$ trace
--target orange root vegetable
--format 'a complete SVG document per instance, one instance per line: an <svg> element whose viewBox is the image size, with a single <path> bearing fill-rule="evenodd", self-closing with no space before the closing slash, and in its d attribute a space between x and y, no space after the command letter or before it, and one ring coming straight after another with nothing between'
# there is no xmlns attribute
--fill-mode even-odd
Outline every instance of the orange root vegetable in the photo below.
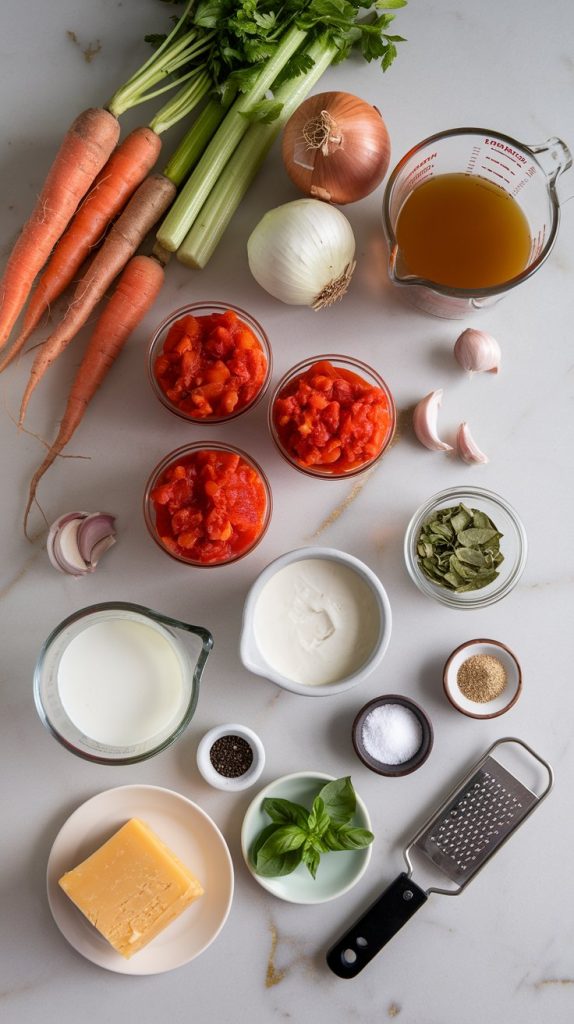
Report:
<svg viewBox="0 0 574 1024"><path fill-rule="evenodd" d="M45 312L70 284L92 249L100 242L108 226L123 208L125 204L153 167L161 151L161 141L158 135L148 127L138 127L115 150L96 179L91 190L77 211L70 225L57 244L28 304L20 333L7 355L0 363L0 373L22 348Z"/></svg>
<svg viewBox="0 0 574 1024"><path fill-rule="evenodd" d="M39 481L69 441L82 419L86 408L131 334L152 306L160 291L164 280L164 269L153 257L136 256L127 264L112 295L97 321L81 364L76 374L57 436L44 460L34 475L30 484L28 501L24 516L24 531L27 536L27 523L31 507L34 501Z"/></svg>
<svg viewBox="0 0 574 1024"><path fill-rule="evenodd" d="M5 344L30 292L35 277L43 267L54 245L62 235L75 211L115 147L119 137L119 125L117 119L105 109L88 109L78 116L68 131L47 177L33 213L24 226L11 253L0 284L0 349Z"/></svg>
<svg viewBox="0 0 574 1024"><path fill-rule="evenodd" d="M62 321L39 349L33 364L20 409L19 426L23 423L28 403L33 392L50 365L66 348L86 322L91 313L117 275L121 272L147 234L154 226L172 203L176 193L176 186L160 173L149 177L141 184L116 222L77 286L72 300Z"/></svg>

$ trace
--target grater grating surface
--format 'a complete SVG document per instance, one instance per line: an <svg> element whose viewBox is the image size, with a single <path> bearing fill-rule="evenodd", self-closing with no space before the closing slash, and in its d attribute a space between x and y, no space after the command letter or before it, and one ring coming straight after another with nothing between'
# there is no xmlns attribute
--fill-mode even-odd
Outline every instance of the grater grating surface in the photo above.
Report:
<svg viewBox="0 0 574 1024"><path fill-rule="evenodd" d="M423 833L414 843L414 848L422 853L452 881L465 885L475 873L518 825L538 798L495 759L488 756L472 776L447 803L440 808Z"/></svg>

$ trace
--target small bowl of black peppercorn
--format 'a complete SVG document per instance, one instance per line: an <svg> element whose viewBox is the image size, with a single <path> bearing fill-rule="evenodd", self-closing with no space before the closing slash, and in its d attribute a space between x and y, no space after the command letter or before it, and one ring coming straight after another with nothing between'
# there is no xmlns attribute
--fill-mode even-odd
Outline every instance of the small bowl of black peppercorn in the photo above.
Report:
<svg viewBox="0 0 574 1024"><path fill-rule="evenodd" d="M203 737L197 749L197 766L206 782L218 789L235 792L248 788L260 778L265 762L265 753L263 745L258 736L248 727L235 723L228 723L211 728Z"/></svg>

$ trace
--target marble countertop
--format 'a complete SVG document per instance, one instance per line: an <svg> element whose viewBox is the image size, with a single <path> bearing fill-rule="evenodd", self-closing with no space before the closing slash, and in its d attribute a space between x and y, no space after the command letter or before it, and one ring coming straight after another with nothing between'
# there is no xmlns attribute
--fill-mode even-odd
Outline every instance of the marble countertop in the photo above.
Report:
<svg viewBox="0 0 574 1024"><path fill-rule="evenodd" d="M212 262L201 274L170 264L165 289L94 401L68 451L42 482L39 498L48 520L73 508L104 509L117 514L118 541L92 577L68 580L50 567L41 536L31 545L22 535L21 521L27 484L44 451L38 438L53 434L79 353L74 345L42 384L31 407L28 433L18 432L13 422L29 363L26 356L1 378L3 529L0 590L2 619L2 930L0 1011L6 1023L134 1021L309 1021L331 1024L398 1019L403 1024L566 1023L574 1016L572 848L574 844L571 783L574 773L572 659L572 462L574 211L574 171L560 179L563 220L553 254L539 273L493 308L461 323L430 318L402 304L379 266L381 190L346 211L358 238L358 271L344 303L321 313L283 307L256 286L244 260L246 238L264 210L296 196L274 151ZM263 321L273 344L275 379L301 357L327 351L353 353L380 369L403 412L432 388L446 389L440 425L447 436L466 418L491 462L476 468L419 447L406 430L375 471L352 482L310 481L281 462L267 433L264 404L232 425L204 432L171 416L150 393L143 359L150 331L169 311L191 300L213 298L240 304ZM135 782L177 789L205 809L225 834L236 866L236 890L230 918L212 947L186 967L159 976L129 977L107 973L76 954L54 926L45 896L46 859L58 830L77 805L102 790ZM388 123L395 161L414 143L438 130L466 124L487 127L535 144L555 134L574 144L573 8L568 2L411 2L397 17L397 31L409 39L388 75L353 61L326 74L321 87L347 89L378 105ZM35 713L31 681L38 648L59 621L84 605L112 600L135 601L209 628L215 637L195 718L174 747L138 766L110 768L77 760L52 739ZM1 181L2 259L31 207L60 137L79 109L104 101L145 52L142 35L165 22L166 8L153 0L28 0L24 6L0 5ZM240 721L260 734L268 755L260 786L285 773L306 768L351 777L371 811L376 839L369 869L352 892L319 907L284 904L257 886L242 862L239 840L241 821L254 791L230 795L211 789L198 774L194 753L205 730L222 721ZM245 592L259 571L281 552L312 542L342 548L365 561L381 577L391 601L394 627L389 649L377 674L338 697L313 700L286 692L244 670L237 656ZM435 896L357 980L345 984L325 967L324 951L402 869L402 846L444 794L496 738L521 736L551 762L557 775L554 793L456 901ZM262 543L244 561L206 574L171 561L149 540L141 513L141 494L150 470L166 452L199 437L233 440L254 455L267 471L275 498L272 524ZM502 494L521 513L529 539L528 565L518 587L498 605L464 613L445 608L421 595L407 576L402 555L403 533L414 510L432 493L457 484L481 485ZM435 726L434 750L422 769L400 780L377 777L353 753L349 731L356 712L367 700L386 691L407 694L423 705ZM524 693L504 718L476 722L457 713L442 696L441 670L449 651L473 636L501 639L517 653L524 671ZM504 357L501 374L465 377L452 359L452 346L462 326L481 326L499 338Z"/></svg>

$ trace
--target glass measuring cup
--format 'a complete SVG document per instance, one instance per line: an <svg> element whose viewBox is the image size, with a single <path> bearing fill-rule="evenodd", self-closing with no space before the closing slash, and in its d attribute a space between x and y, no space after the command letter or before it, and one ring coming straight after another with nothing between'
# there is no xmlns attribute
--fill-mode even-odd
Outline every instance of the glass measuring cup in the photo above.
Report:
<svg viewBox="0 0 574 1024"><path fill-rule="evenodd" d="M106 602L81 609L61 622L46 639L39 654L34 673L34 699L41 721L57 740L71 752L92 762L114 765L138 763L164 750L184 731L193 716L198 700L200 679L214 640L207 629L180 621L139 605L125 602ZM128 640L137 644L138 630L143 631L144 638L157 646L161 656L167 656L172 682L157 678L157 687L164 687L165 699L160 702L161 694L154 690L156 680L153 676L136 694L125 693L119 685L116 691L109 680L101 678L101 691L92 698L100 721L93 731L88 725L92 696L88 693L84 706L70 703L70 690L64 690L60 671L64 657L76 640L81 645L85 631L96 628L100 639L102 630L126 627L135 633ZM106 699L114 722L125 716L130 730L130 707L134 708L133 737L121 742L101 733L101 714L106 712ZM141 725L144 713L152 727L146 731ZM120 664L123 652L120 646L114 653ZM147 645L143 657L149 657L150 649ZM81 660L77 668L81 674Z"/></svg>
<svg viewBox="0 0 574 1024"><path fill-rule="evenodd" d="M532 275L548 257L556 239L560 214L559 200L556 189L557 177L572 166L572 155L563 141L554 137L539 145L528 146L506 135L479 128L466 127L438 133L424 140L407 152L393 171L386 186L383 203L383 225L389 249L388 275L394 284L404 289L405 296L416 306L433 315L450 319L464 318L468 312L488 307L497 301L508 291ZM497 285L475 289L450 287L410 273L404 263L395 232L398 216L406 200L419 185L436 175L459 173L481 177L501 187L518 203L529 224L531 243L527 265L520 274Z"/></svg>

